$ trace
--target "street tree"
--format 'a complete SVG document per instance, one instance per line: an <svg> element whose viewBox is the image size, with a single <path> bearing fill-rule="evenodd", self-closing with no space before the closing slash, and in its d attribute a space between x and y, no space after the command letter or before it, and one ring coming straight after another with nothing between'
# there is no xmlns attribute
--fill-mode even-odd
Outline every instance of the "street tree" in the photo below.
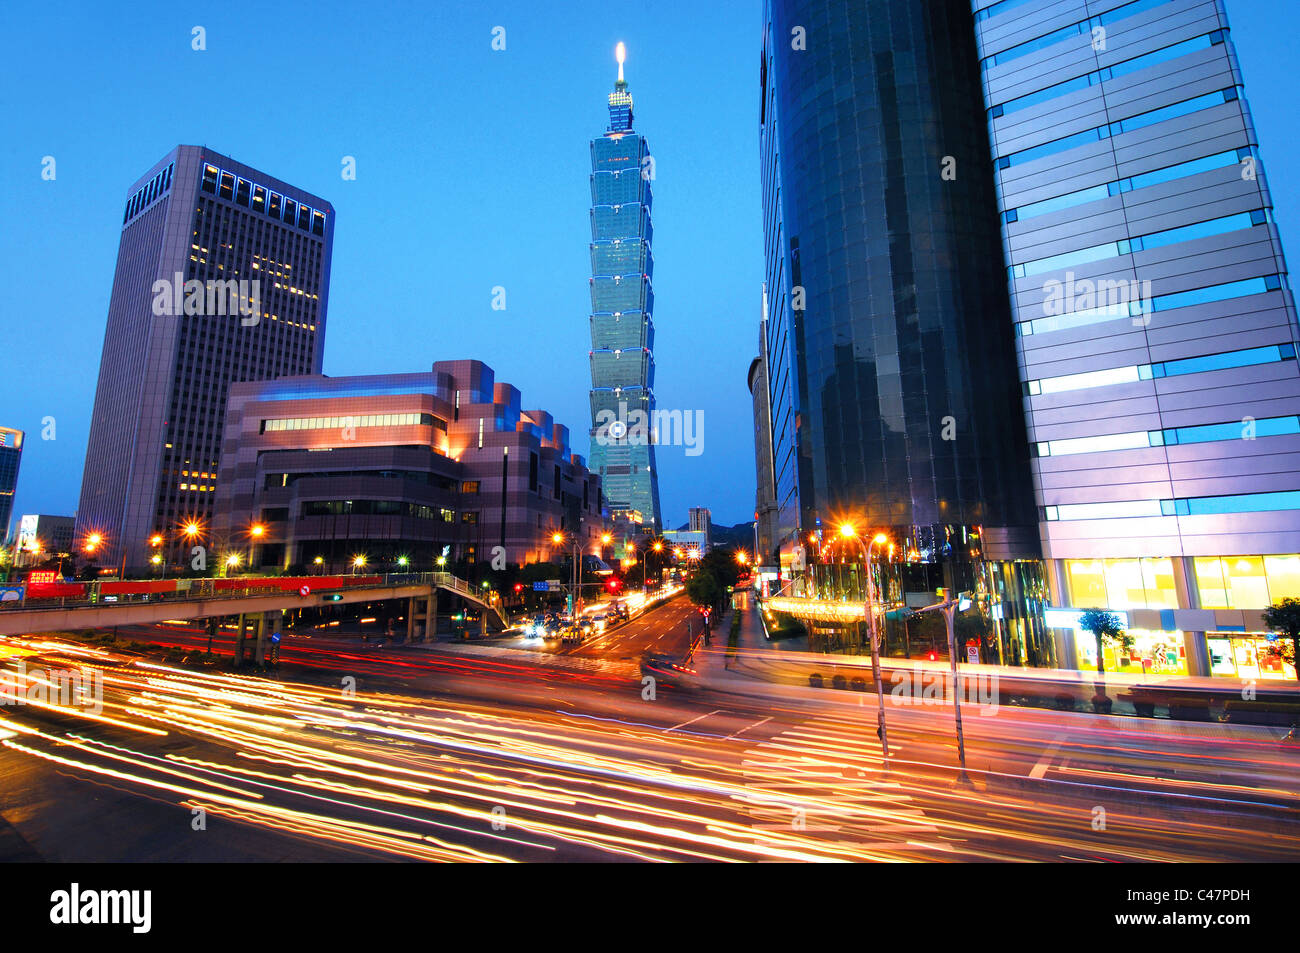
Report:
<svg viewBox="0 0 1300 953"><path fill-rule="evenodd" d="M1296 664L1300 657L1300 600L1290 597L1286 597L1265 609L1263 615L1264 623L1270 630L1285 635L1290 641L1290 645L1284 644L1282 654L1284 659L1291 662L1296 668L1298 680L1300 677L1300 664Z"/></svg>
<svg viewBox="0 0 1300 953"><path fill-rule="evenodd" d="M1119 617L1113 613L1100 609L1087 609L1081 615L1079 622L1080 628L1091 633L1096 641L1099 680L1095 683L1096 694L1092 700L1094 707L1100 710L1109 710L1112 703L1105 691L1104 648L1106 644L1117 644L1127 650L1134 640L1127 634Z"/></svg>

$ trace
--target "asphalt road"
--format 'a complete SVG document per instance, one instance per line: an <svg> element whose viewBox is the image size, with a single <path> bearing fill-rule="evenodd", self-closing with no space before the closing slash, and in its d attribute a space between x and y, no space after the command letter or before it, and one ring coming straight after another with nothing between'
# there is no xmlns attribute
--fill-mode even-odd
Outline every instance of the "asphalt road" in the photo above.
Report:
<svg viewBox="0 0 1300 953"><path fill-rule="evenodd" d="M890 705L888 765L875 732L874 696L757 685L695 692L661 685L652 698L627 661L646 647L665 651L690 610L678 601L571 653L577 660L537 659L537 664L457 654L450 646L359 650L355 641L322 635L287 639L281 671L272 677L188 670L58 640L0 639L0 673L29 688L47 670L78 670L103 677L102 712L23 705L0 707L0 858L11 860L330 860L347 859L500 860L1290 860L1300 854L1300 753L1268 730L1021 709L969 714L965 726L973 786L956 785L951 713L939 705Z"/></svg>

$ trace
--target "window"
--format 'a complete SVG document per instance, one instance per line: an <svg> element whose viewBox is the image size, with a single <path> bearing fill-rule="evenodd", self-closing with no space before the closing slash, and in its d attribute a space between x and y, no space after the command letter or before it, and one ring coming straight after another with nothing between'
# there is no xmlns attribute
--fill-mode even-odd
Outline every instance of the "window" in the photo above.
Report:
<svg viewBox="0 0 1300 953"><path fill-rule="evenodd" d="M286 197L284 200L284 221L292 226L297 214L297 203L293 200Z"/></svg>
<svg viewBox="0 0 1300 953"><path fill-rule="evenodd" d="M1149 609L1179 608L1171 558L1133 558L1097 560L1065 560L1069 605L1076 608Z"/></svg>
<svg viewBox="0 0 1300 953"><path fill-rule="evenodd" d="M251 192L251 182L240 177L237 181L237 186L235 194L235 202L240 205L247 207L249 204Z"/></svg>
<svg viewBox="0 0 1300 953"><path fill-rule="evenodd" d="M478 524L478 512L464 512L462 515L462 522L465 524Z"/></svg>
<svg viewBox="0 0 1300 953"><path fill-rule="evenodd" d="M201 185L202 191L212 194L216 194L216 189L219 171L218 168L212 165L205 165Z"/></svg>
<svg viewBox="0 0 1300 953"><path fill-rule="evenodd" d="M462 483L461 488L461 492L464 494L478 494L480 490L480 485L478 481L467 481Z"/></svg>
<svg viewBox="0 0 1300 953"><path fill-rule="evenodd" d="M275 219L281 218L282 214L282 197L277 193L273 191L270 194L270 201L268 210L268 214Z"/></svg>
<svg viewBox="0 0 1300 953"><path fill-rule="evenodd" d="M529 488L530 492L534 492L538 490L539 476L539 459L536 452L530 452L529 469Z"/></svg>

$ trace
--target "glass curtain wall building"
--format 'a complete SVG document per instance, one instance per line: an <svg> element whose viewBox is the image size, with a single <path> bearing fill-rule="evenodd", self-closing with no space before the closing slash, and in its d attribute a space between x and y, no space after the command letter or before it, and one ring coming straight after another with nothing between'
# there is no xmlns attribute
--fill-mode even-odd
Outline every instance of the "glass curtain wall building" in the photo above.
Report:
<svg viewBox="0 0 1300 953"><path fill-rule="evenodd" d="M163 548L170 561L189 560L190 541L179 530L191 522L208 530L219 478L221 445L228 387L232 383L320 372L324 343L334 218L330 203L230 158L196 146L178 146L141 177L127 194L77 517L78 546L93 533L103 538L94 556L104 565L146 570L156 548Z"/></svg>
<svg viewBox="0 0 1300 953"><path fill-rule="evenodd" d="M609 126L604 135L592 140L590 278L591 468L599 474L612 517L647 527L657 533L662 528L654 447L655 421L654 381L653 270L651 217L653 164L645 138L633 131L633 100L623 75L624 50L620 42L618 49L619 72L615 88L608 98Z"/></svg>
<svg viewBox="0 0 1300 953"><path fill-rule="evenodd" d="M0 427L0 534L0 541L8 540L10 522L12 517L14 501L23 447L24 431Z"/></svg>
<svg viewBox="0 0 1300 953"><path fill-rule="evenodd" d="M880 570L892 599L928 605L937 585L976 591L989 631L986 660L1051 664L1057 658L1034 602L1042 596L1039 552L1007 292L990 163L970 0L873 0L841 5L812 0L768 0L765 7L760 140L769 316L767 338L777 539L784 571L831 595L854 585L839 570L861 559L855 543L836 542L841 520L890 537ZM835 636L853 645L860 632Z"/></svg>
<svg viewBox="0 0 1300 953"><path fill-rule="evenodd" d="M1120 613L1139 640L1133 654L1108 660L1107 669L1293 678L1264 631L1259 610L1284 596L1300 596L1300 384L1296 312L1265 174L1223 2L1209 0L974 0L977 44L1013 310L1012 317L1041 534L1054 609L1047 619L1069 638L1083 607L1107 607ZM1067 662L1094 667L1092 638L1078 638Z"/></svg>

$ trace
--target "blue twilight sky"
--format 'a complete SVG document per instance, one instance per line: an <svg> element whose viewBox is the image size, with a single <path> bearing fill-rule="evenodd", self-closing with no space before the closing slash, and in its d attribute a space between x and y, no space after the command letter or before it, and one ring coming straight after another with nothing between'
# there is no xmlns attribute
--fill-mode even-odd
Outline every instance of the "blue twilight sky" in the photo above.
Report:
<svg viewBox="0 0 1300 953"><path fill-rule="evenodd" d="M588 365L588 140L605 129L617 40L628 44L627 78L636 101L636 128L648 137L655 159L656 392L660 408L703 411L703 454L658 449L665 525L684 524L689 506L709 505L718 524L751 519L754 481L752 419L745 372L755 352L763 267L757 141L761 0L465 0L383 4L327 1L313 3L133 4L126 14L99 3L5 4L0 14L0 275L7 361L0 377L0 424L28 431L15 512L71 513L76 507L124 203L130 184L177 143L205 144L332 201L337 221L324 371L332 375L416 371L440 359L481 358L522 391L524 405L545 407L576 433L575 450L586 453ZM1300 5L1292 0L1229 0L1228 9L1284 239L1290 246L1300 224L1300 133L1295 122L1294 36L1300 35ZM356 181L339 176L344 155L356 156ZM195 24L206 28L206 52L190 49ZM491 310L493 286L507 291L507 311ZM57 179L42 180L41 161L55 156ZM496 26L505 27L506 50L490 47ZM55 440L40 439L46 416L55 418Z"/></svg>

